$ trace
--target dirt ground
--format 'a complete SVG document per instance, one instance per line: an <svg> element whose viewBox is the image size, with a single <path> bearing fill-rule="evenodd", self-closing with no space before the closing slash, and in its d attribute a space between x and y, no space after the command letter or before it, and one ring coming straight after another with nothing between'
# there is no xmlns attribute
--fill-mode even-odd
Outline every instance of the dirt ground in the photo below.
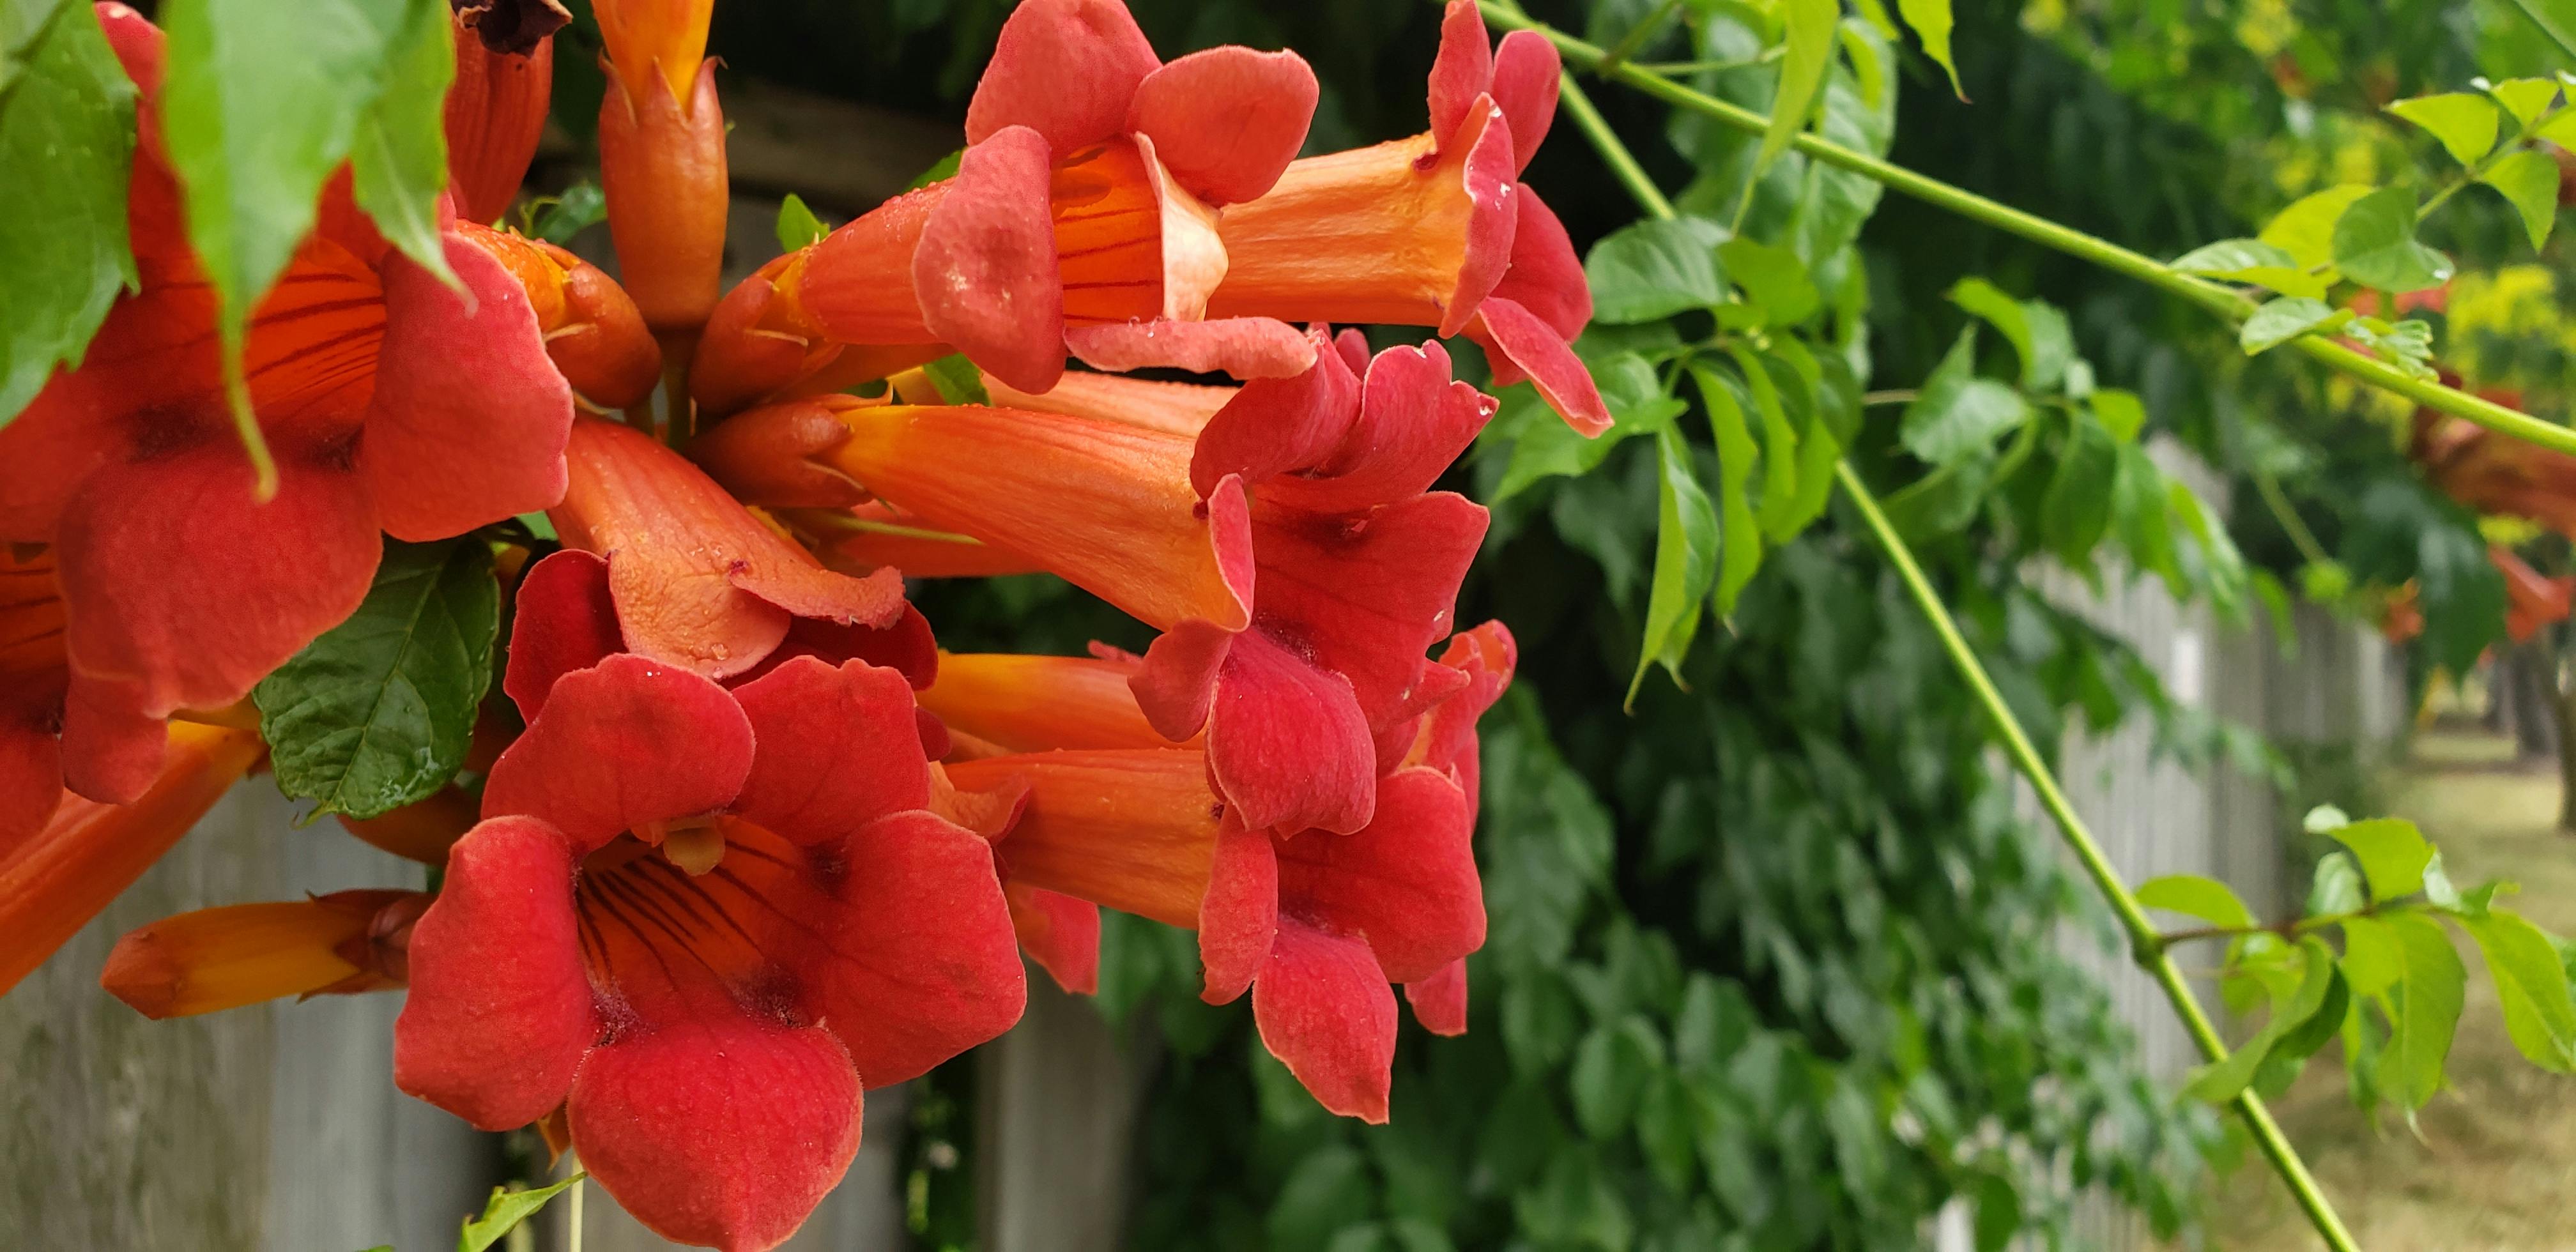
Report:
<svg viewBox="0 0 2576 1252"><path fill-rule="evenodd" d="M2494 991L2473 945L2459 941L2472 973L2467 1005L2448 1067L2452 1085L2419 1114L2420 1140L2392 1119L2375 1132L2350 1103L2336 1046L2321 1053L2274 1110L2364 1248L2384 1252L2576 1252L2576 1078L2539 1072L2514 1051L2498 1014ZM2576 838L2555 830L2560 785L2552 767L2517 768L2507 741L2467 725L2446 723L2418 734L2412 761L2390 788L2394 812L2417 822L2442 850L2450 878L2466 887L2497 877L2523 884L2510 905L2559 935L2576 935ZM2215 1195L2209 1217L2214 1247L2245 1252L2321 1248L2282 1185L2251 1155Z"/></svg>

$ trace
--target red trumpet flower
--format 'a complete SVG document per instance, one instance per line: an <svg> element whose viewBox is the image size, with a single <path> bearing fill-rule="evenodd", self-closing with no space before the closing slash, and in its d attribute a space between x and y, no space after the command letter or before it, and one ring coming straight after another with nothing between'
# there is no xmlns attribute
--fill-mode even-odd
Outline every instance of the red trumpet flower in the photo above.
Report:
<svg viewBox="0 0 2576 1252"><path fill-rule="evenodd" d="M506 214L520 187L538 143L551 100L552 34L569 20L569 13L553 0L484 0L455 8L456 72L444 104L444 129L448 147L452 197L460 218L484 225Z"/></svg>
<svg viewBox="0 0 2576 1252"><path fill-rule="evenodd" d="M396 1029L396 1084L489 1130L525 1125L564 1105L570 1137L590 1172L645 1224L675 1240L731 1249L769 1249L789 1236L845 1170L857 1147L861 1088L903 1081L1009 1027L1022 1011L1024 981L988 844L929 811L932 787L905 680L891 670L799 657L730 693L697 674L622 654L558 679L525 733L491 769L481 823L454 847L441 894L415 926L409 952L411 993Z"/></svg>
<svg viewBox="0 0 2576 1252"><path fill-rule="evenodd" d="M0 858L45 826L66 789L102 804L132 802L150 786L162 764L164 734L158 720L135 715L121 685L74 675L65 650L66 614L50 550L21 558L0 548Z"/></svg>
<svg viewBox="0 0 2576 1252"><path fill-rule="evenodd" d="M556 675L628 650L715 679L737 679L796 655L883 660L926 685L935 659L927 625L903 599L900 574L888 568L863 579L833 572L734 500L693 465L639 430L587 417L577 422L569 445L570 487L549 515L568 549L533 566L518 593L522 625L515 637L508 690L532 718Z"/></svg>
<svg viewBox="0 0 2576 1252"><path fill-rule="evenodd" d="M973 406L854 408L838 413L850 437L821 456L878 497L936 525L1026 556L1163 631L1132 680L1139 703L1154 728L1175 742L1205 731L1215 786L1248 825L1356 830L1368 821L1387 732L1443 694L1423 652L1446 632L1456 591L1484 531L1485 510L1458 495L1425 491L1491 417L1492 401L1449 377L1449 361L1438 345L1391 349L1365 361L1355 336L1336 346L1314 331L1318 363L1300 377L1247 383L1195 438L1146 425Z"/></svg>
<svg viewBox="0 0 2576 1252"><path fill-rule="evenodd" d="M555 244L460 221L457 232L504 265L527 293L550 359L574 392L596 410L614 410L644 402L660 378L661 351L630 296L601 270Z"/></svg>
<svg viewBox="0 0 2576 1252"><path fill-rule="evenodd" d="M2576 539L2576 456L2494 433L2466 421L2419 408L2415 416L2409 455L2425 468L2434 485L2459 502L2480 512L2522 517ZM2519 409L2521 397L2509 391L2486 391L2481 396Z"/></svg>
<svg viewBox="0 0 2576 1252"><path fill-rule="evenodd" d="M1223 45L1162 63L1119 0L1027 0L1012 11L968 109L966 155L955 178L906 194L759 274L726 298L696 365L698 401L721 412L788 389L827 390L933 358L948 344L1018 389L1044 392L1060 374L1066 350L1105 369L1168 365L1254 377L1294 375L1312 360L1295 331L1266 319L1201 322L1228 264L1215 225L1221 208L1267 192L1303 142L1319 91L1311 70L1294 54ZM884 345L899 349L828 369L838 345Z"/></svg>
<svg viewBox="0 0 2576 1252"><path fill-rule="evenodd" d="M0 930L10 941L0 945L0 995L37 967L174 845L265 753L253 731L187 723L170 725L154 778L132 804L111 805L64 793L43 828L0 850Z"/></svg>
<svg viewBox="0 0 2576 1252"><path fill-rule="evenodd" d="M1565 229L1528 186L1517 182L1549 129L1559 90L1559 57L1553 46L1534 32L1513 32L1492 49L1475 0L1450 0L1428 91L1430 130L1404 140L1294 161L1267 194L1226 211L1218 223L1230 268L1208 304L1212 317L1257 315L1301 321L1392 322L1436 327L1442 335L1467 334L1486 347L1499 384L1530 378L1550 405L1578 430L1597 435L1612 420L1584 365L1567 346L1591 317L1589 287Z"/></svg>
<svg viewBox="0 0 2576 1252"><path fill-rule="evenodd" d="M317 230L251 317L245 355L251 405L276 459L276 497L260 502L255 471L234 440L216 328L214 295L183 238L176 189L159 152L154 106L160 81L161 34L130 10L109 4L101 12L112 42L145 97L129 205L141 289L116 303L79 369L56 375L27 411L0 433L0 541L52 543L66 611L66 647L73 674L113 685L126 715L160 718L179 708L227 706L305 643L349 614L365 595L380 553L379 530L405 540L439 539L556 502L564 487L561 451L572 408L569 392L549 361L527 297L499 262L450 231L446 259L465 289L456 292L385 244L347 202L344 178L326 196Z"/></svg>
<svg viewBox="0 0 2576 1252"><path fill-rule="evenodd" d="M2507 636L2514 643L2526 642L2544 626L2567 619L2576 596L2576 576L2545 577L2504 546L2490 544L2490 559L2503 576L2507 595Z"/></svg>
<svg viewBox="0 0 2576 1252"><path fill-rule="evenodd" d="M1391 981L1404 982L1418 1018L1436 1032L1457 1034L1465 1028L1464 957L1483 942L1484 916L1470 841L1475 816L1476 720L1509 680L1513 643L1498 623L1456 637L1441 663L1457 675L1441 687L1456 694L1406 724L1407 743L1383 780L1372 822L1352 834L1251 829L1204 785L1208 766L1193 753L1169 749L1072 749L953 762L947 771L960 787L1026 786L1025 807L997 850L1011 886L1051 891L1199 930L1208 1000L1227 1003L1250 988L1263 1039L1328 1109L1383 1122L1396 1032ZM1096 736L1100 718L1117 713L1114 692L1070 664L1038 657L983 665L1024 675L1023 683L950 693L944 701L962 721L978 716L1018 737L1064 726L1075 740ZM1066 709L1088 707L1091 717L1068 717Z"/></svg>

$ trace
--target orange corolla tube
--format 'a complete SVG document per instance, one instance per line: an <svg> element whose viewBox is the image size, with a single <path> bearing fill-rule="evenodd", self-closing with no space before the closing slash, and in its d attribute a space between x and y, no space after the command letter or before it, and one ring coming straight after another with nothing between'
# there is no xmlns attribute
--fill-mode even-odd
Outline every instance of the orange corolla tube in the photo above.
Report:
<svg viewBox="0 0 2576 1252"><path fill-rule="evenodd" d="M596 410L618 410L646 399L660 378L661 351L633 299L606 273L555 244L460 221L455 229L470 242L500 262L529 294L549 358L579 398Z"/></svg>
<svg viewBox="0 0 2576 1252"><path fill-rule="evenodd" d="M1015 826L995 845L1006 879L1186 928L1197 927L1224 808L1208 788L1203 755L1191 750L1151 748L1118 750L1069 750L948 763L947 776L963 791L992 791L1027 784L1027 801Z"/></svg>
<svg viewBox="0 0 2576 1252"><path fill-rule="evenodd" d="M2503 576L2507 595L2507 637L2516 643L2527 641L2544 626L2569 618L2572 600L2576 600L2576 577L2562 576L2554 578L2542 575L2510 550L2500 545L2489 545L2490 559Z"/></svg>
<svg viewBox="0 0 2576 1252"><path fill-rule="evenodd" d="M444 867L449 850L479 819L479 802L474 795L451 784L422 800L364 820L343 815L337 820L352 836L379 849L424 864Z"/></svg>
<svg viewBox="0 0 2576 1252"><path fill-rule="evenodd" d="M611 72L598 119L602 182L622 275L647 324L662 335L694 336L717 302L729 194L723 119L713 79L714 62L703 57L713 0L602 0L596 6Z"/></svg>
<svg viewBox="0 0 2576 1252"><path fill-rule="evenodd" d="M552 33L570 17L558 4L536 2L461 6L455 12L456 71L443 108L449 155L450 185L459 218L480 223L494 222L507 212L523 180L539 140L551 101Z"/></svg>
<svg viewBox="0 0 2576 1252"><path fill-rule="evenodd" d="M1111 653L1096 657L943 653L933 686L918 695L919 704L955 731L1015 753L1063 749L1152 748L1174 746L1147 723L1128 684L1137 666L1134 658Z"/></svg>
<svg viewBox="0 0 2576 1252"><path fill-rule="evenodd" d="M102 987L146 1017L158 1020L203 1014L291 996L359 993L405 985L410 928L432 899L426 892L369 889L337 892L304 900L223 906L170 916L127 933L114 946L100 974Z"/></svg>
<svg viewBox="0 0 2576 1252"><path fill-rule="evenodd" d="M165 853L263 755L264 747L254 732L182 722L170 724L161 775L133 805L106 805L66 793L48 824L0 863L0 933L10 937L0 948L0 995L30 973Z"/></svg>
<svg viewBox="0 0 2576 1252"><path fill-rule="evenodd" d="M1076 372L1066 374L1054 388L1042 393L1026 393L988 375L984 381L993 402L1005 407L1116 421L1195 438L1238 391L1235 387L1143 379L1112 373Z"/></svg>

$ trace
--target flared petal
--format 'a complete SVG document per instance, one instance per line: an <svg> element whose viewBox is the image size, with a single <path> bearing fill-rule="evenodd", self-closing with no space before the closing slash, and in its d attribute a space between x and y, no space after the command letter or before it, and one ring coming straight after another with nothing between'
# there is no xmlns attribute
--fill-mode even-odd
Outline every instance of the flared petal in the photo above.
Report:
<svg viewBox="0 0 2576 1252"><path fill-rule="evenodd" d="M1368 367L1364 386L1333 353L1304 379L1285 384L1249 384L1201 436L1192 465L1193 482L1208 482L1223 472L1241 472L1265 504L1314 513L1348 513L1421 495L1455 462L1493 415L1495 403L1469 384L1452 380L1449 355L1434 341L1417 348L1395 347L1378 354Z"/></svg>
<svg viewBox="0 0 2576 1252"><path fill-rule="evenodd" d="M1218 836L1198 921L1198 941L1203 968L1202 1000L1214 1004L1230 1003L1251 987L1270 959L1280 926L1279 865L1275 856L1272 836L1267 830L1242 828L1230 822Z"/></svg>
<svg viewBox="0 0 2576 1252"><path fill-rule="evenodd" d="M962 157L954 187L929 213L909 268L925 328L978 365L1022 388L1045 391L1063 373L1063 295L1047 194L1051 171L1044 139L1032 130L1009 126L972 145Z"/></svg>
<svg viewBox="0 0 2576 1252"><path fill-rule="evenodd" d="M623 650L606 562L596 555L576 549L562 549L536 562L522 577L513 596L515 611L503 687L527 722L536 720L556 680L568 673L592 667L609 655Z"/></svg>
<svg viewBox="0 0 2576 1252"><path fill-rule="evenodd" d="M996 1037L1019 1020L1025 1004L1025 977L990 845L975 835L925 811L884 816L851 836L840 850L846 869L836 886L837 906L827 923L828 941L805 953L824 1025L842 1040L865 1085L877 1087L909 1080L965 1050Z"/></svg>
<svg viewBox="0 0 2576 1252"><path fill-rule="evenodd" d="M1559 334L1536 315L1509 299L1489 299L1479 308L1468 334L1488 349L1489 359L1495 362L1497 383L1527 378L1536 386L1543 400L1574 429L1590 438L1608 429L1613 420L1586 366Z"/></svg>
<svg viewBox="0 0 2576 1252"><path fill-rule="evenodd" d="M955 654L942 657L936 681L920 695L921 704L953 728L1015 753L1058 749L1143 748L1170 746L1146 721L1128 684L1134 664L1097 658L996 654Z"/></svg>
<svg viewBox="0 0 2576 1252"><path fill-rule="evenodd" d="M1329 335L1320 327L1303 332L1311 365L1294 376L1246 383L1203 425L1193 447L1190 472L1193 488L1208 494L1226 475L1236 475L1266 491L1277 477L1321 463L1349 434L1361 411L1361 380L1336 350L1329 350Z"/></svg>
<svg viewBox="0 0 2576 1252"><path fill-rule="evenodd" d="M164 720L143 710L144 689L137 684L73 673L65 692L61 720L61 784L81 796L105 803L132 803L151 786L163 763Z"/></svg>
<svg viewBox="0 0 2576 1252"><path fill-rule="evenodd" d="M585 1055L604 1033L582 965L573 899L575 850L563 834L538 818L503 817L481 823L453 848L438 896L414 926L409 949L410 992L394 1029L395 1085L486 1130L505 1130L532 1122L562 1102Z"/></svg>
<svg viewBox="0 0 2576 1252"><path fill-rule="evenodd" d="M256 732L182 723L170 726L162 769L155 783L132 805L108 805L65 794L42 829L20 840L0 863L0 933L10 937L0 948L0 995L38 966L173 846L260 757L264 751Z"/></svg>
<svg viewBox="0 0 2576 1252"><path fill-rule="evenodd" d="M901 673L855 660L836 666L810 656L793 659L733 692L753 733L756 751L731 811L795 843L810 845L841 838L895 812L925 808L930 802L930 778L914 720L912 689Z"/></svg>
<svg viewBox="0 0 2576 1252"><path fill-rule="evenodd" d="M1254 1017L1264 1044L1328 1111L1376 1124L1386 1122L1396 1030L1394 992L1363 941L1328 934L1283 917L1274 948L1253 988Z"/></svg>
<svg viewBox="0 0 2576 1252"><path fill-rule="evenodd" d="M491 768L483 795L487 819L519 814L541 818L560 832L578 854L594 851L622 832L724 809L739 795L752 766L754 746L751 726L734 697L708 679L631 654L619 654L557 680L539 715Z"/></svg>
<svg viewBox="0 0 2576 1252"><path fill-rule="evenodd" d="M622 635L628 649L719 678L752 669L785 639L791 616L873 626L891 625L903 610L900 576L887 570L863 580L825 570L808 554L753 516L704 473L639 430L584 418L575 422L569 447L570 484L563 503L548 513L566 544L605 556ZM676 546L666 540L673 533L688 533L693 542Z"/></svg>
<svg viewBox="0 0 2576 1252"><path fill-rule="evenodd" d="M1257 829L1315 827L1342 833L1366 825L1374 806L1376 757L1367 719L1347 676L1320 666L1284 646L1266 630L1256 629L1236 637L1215 682L1207 732L1208 771L1241 823Z"/></svg>
<svg viewBox="0 0 2576 1252"><path fill-rule="evenodd" d="M1591 320L1593 303L1581 260L1561 222L1532 188L1522 183L1515 192L1515 221L1510 264L1489 298L1512 300L1571 344Z"/></svg>
<svg viewBox="0 0 2576 1252"><path fill-rule="evenodd" d="M1320 91L1311 67L1293 51L1261 52L1234 44L1190 53L1149 73L1137 84L1127 110L1126 129L1147 135L1172 175L1212 207L1253 200L1271 188L1304 143Z"/></svg>
<svg viewBox="0 0 2576 1252"><path fill-rule="evenodd" d="M860 1141L862 1095L851 1058L829 1030L794 1026L737 1015L711 1017L615 1040L592 1052L573 1083L568 1109L571 1138L585 1169L641 1223L669 1240L733 1252L762 1252L788 1240L846 1172Z"/></svg>
<svg viewBox="0 0 2576 1252"><path fill-rule="evenodd" d="M1124 132L1138 87L1160 67L1160 60L1121 0L1028 0L1015 8L997 36L993 55L969 103L965 130L969 144L979 143L1008 127L1026 127L1041 135L1056 153L1066 153Z"/></svg>
<svg viewBox="0 0 2576 1252"><path fill-rule="evenodd" d="M1430 978L1404 984L1405 997L1418 1023L1433 1034L1453 1037L1466 1033L1468 1022L1467 962L1463 958L1449 964Z"/></svg>
<svg viewBox="0 0 2576 1252"><path fill-rule="evenodd" d="M1099 371L1118 372L1154 368L1173 368L1198 373L1221 373L1244 380L1293 377L1311 367L1315 352L1303 334L1285 323L1268 318L1248 317L1193 321L1164 319L1071 327L1064 333L1070 353Z"/></svg>
<svg viewBox="0 0 2576 1252"><path fill-rule="evenodd" d="M1448 775L1426 768L1406 768L1381 780L1371 825L1346 837L1308 833L1278 842L1278 893L1281 911L1324 930L1365 940L1387 978L1398 983L1426 979L1483 945L1487 923L1471 843L1472 815L1464 795Z"/></svg>
<svg viewBox="0 0 2576 1252"><path fill-rule="evenodd" d="M384 274L386 319L358 462L383 529L396 538L414 542L445 538L516 515L553 507L566 489L563 450L574 412L571 391L551 361L526 291L492 255L451 233L444 254L465 291L453 291L408 258L389 256Z"/></svg>
<svg viewBox="0 0 2576 1252"><path fill-rule="evenodd" d="M1517 642L1501 621L1489 621L1455 636L1439 659L1439 665L1464 673L1467 680L1456 695L1431 710L1407 760L1451 773L1458 780L1469 805L1471 820L1480 795L1478 721L1509 685L1517 664Z"/></svg>
<svg viewBox="0 0 2576 1252"><path fill-rule="evenodd" d="M1439 46L1427 84L1428 112L1431 133L1438 137L1452 134L1469 115L1478 97L1489 93L1494 76L1494 54L1482 16L1474 0L1449 0L1444 9Z"/></svg>
<svg viewBox="0 0 2576 1252"><path fill-rule="evenodd" d="M1023 952L1051 975L1061 989L1071 994L1097 994L1101 927L1099 907L1062 893L1005 882L1004 889L1015 931Z"/></svg>
<svg viewBox="0 0 2576 1252"><path fill-rule="evenodd" d="M1027 785L1027 801L1010 833L996 847L1010 879L1185 928L1197 926L1224 805L1208 789L1203 755L1178 748L1047 752L947 763L948 775L960 789L993 790L1015 779Z"/></svg>
<svg viewBox="0 0 2576 1252"><path fill-rule="evenodd" d="M1425 652L1449 632L1457 591L1485 533L1487 510L1459 495L1441 492L1415 496L1359 516L1284 515L1255 522L1262 578L1259 628L1290 646L1304 663L1348 678L1369 727L1384 725L1403 709L1426 663Z"/></svg>
<svg viewBox="0 0 2576 1252"><path fill-rule="evenodd" d="M349 615L364 598L381 552L373 509L359 481L329 448L278 447L279 491L265 504L255 499L252 469L235 446L208 443L168 455L105 465L89 475L67 507L56 532L59 574L70 613L69 652L78 671L139 684L141 712L160 717L182 707L212 708L232 703L302 646Z"/></svg>
<svg viewBox="0 0 2576 1252"><path fill-rule="evenodd" d="M1561 81L1561 58L1553 43L1536 31L1517 31L1507 34L1494 49L1491 93L1511 130L1515 149L1515 171L1525 171L1546 137L1556 111Z"/></svg>

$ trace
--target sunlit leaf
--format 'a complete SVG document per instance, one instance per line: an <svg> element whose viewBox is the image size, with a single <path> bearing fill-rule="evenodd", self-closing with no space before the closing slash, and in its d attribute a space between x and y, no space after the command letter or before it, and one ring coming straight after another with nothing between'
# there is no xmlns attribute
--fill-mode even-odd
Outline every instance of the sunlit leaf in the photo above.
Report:
<svg viewBox="0 0 2576 1252"><path fill-rule="evenodd" d="M1756 177L1772 163L1806 124L1833 59L1840 8L1838 0L1782 0L1779 7L1786 26L1785 49L1769 119L1755 162Z"/></svg>
<svg viewBox="0 0 2576 1252"><path fill-rule="evenodd" d="M2513 116L2518 125L2527 129L2549 109L2561 90L2560 84L2553 79L2535 77L2510 79L2487 87L2488 95Z"/></svg>
<svg viewBox="0 0 2576 1252"><path fill-rule="evenodd" d="M2302 974L2295 994L2277 1006L2262 1028L2226 1056L2195 1071L2183 1090L2192 1098L2214 1103L2230 1100L2245 1089L2276 1044L2326 1009L2340 981L2332 954L2311 937L2295 949ZM2333 1023L2340 1023L2341 1013L2333 1014Z"/></svg>
<svg viewBox="0 0 2576 1252"><path fill-rule="evenodd" d="M2137 887L2136 894L2141 904L2199 918L2215 926L2233 928L2254 926L2257 922L2251 912L2226 884L2210 878L2193 875L2168 875L2149 880Z"/></svg>
<svg viewBox="0 0 2576 1252"><path fill-rule="evenodd" d="M1899 11L1905 22L1921 40L1926 54L1945 71L1955 96L1963 101L1967 99L1954 66L1951 37L1954 22L1950 0L1899 0Z"/></svg>
<svg viewBox="0 0 2576 1252"><path fill-rule="evenodd" d="M2019 301L1980 277L1962 278L1948 293L1951 300L1996 328L2013 346L2022 367L2021 386L2036 393L2052 390L2062 382L2073 355L2072 333L2061 311L2041 301Z"/></svg>
<svg viewBox="0 0 2576 1252"><path fill-rule="evenodd" d="M2089 393L2088 403L2096 419L2115 441L2124 444L2133 443L2143 429L2148 416L2143 401L2136 393L2120 389L2102 388Z"/></svg>
<svg viewBox="0 0 2576 1252"><path fill-rule="evenodd" d="M2569 979L2547 934L2516 913L2491 909L2483 916L2461 918L2459 924L2477 942L2498 991L2508 1033L2519 1050L2537 1066L2559 1072L2576 1071L2576 998L2571 997Z"/></svg>
<svg viewBox="0 0 2576 1252"><path fill-rule="evenodd" d="M2258 307L2240 330L2240 345L2248 355L2255 355L2312 331L2331 331L2350 321L2354 315L2350 309L2335 309L2316 299L2294 296L2281 296Z"/></svg>
<svg viewBox="0 0 2576 1252"><path fill-rule="evenodd" d="M2499 126L2499 115L2497 103L2476 93L2455 92L2397 101L2387 106L2388 111L2431 133L2454 159L2465 167L2474 163L2494 148Z"/></svg>
<svg viewBox="0 0 2576 1252"><path fill-rule="evenodd" d="M415 261L452 282L438 221L438 198L449 187L443 104L456 67L451 14L444 4L407 0L402 27L393 34L386 49L381 89L359 116L350 154L352 196L390 242Z"/></svg>
<svg viewBox="0 0 2576 1252"><path fill-rule="evenodd" d="M2259 241L2287 252L2301 269L2312 270L2334 260L2334 233L2338 220L2353 203L2376 190L2368 184L2342 184L2303 197L2280 212L2259 234Z"/></svg>
<svg viewBox="0 0 2576 1252"><path fill-rule="evenodd" d="M2403 965L2398 982L2387 993L2393 1005L2391 1037L2381 1061L2379 1084L2400 1107L2410 1111L2421 1107L2443 1085L2443 1066L2451 1046L2464 1001L2466 971L2457 954L2437 923L2419 914L2399 913L2385 920L2397 939Z"/></svg>
<svg viewBox="0 0 2576 1252"><path fill-rule="evenodd" d="M2187 273L2261 286L2282 294L2322 298L2331 285L2326 275L2313 273L2286 250L2259 239L2230 239L2208 244L2174 260L2173 267Z"/></svg>
<svg viewBox="0 0 2576 1252"><path fill-rule="evenodd" d="M2555 159L2536 149L2528 149L2500 158L2481 175L2479 180L2500 193L2515 209L2535 250L2543 246L2555 224L2561 176Z"/></svg>
<svg viewBox="0 0 2576 1252"><path fill-rule="evenodd" d="M1726 277L1743 291L1748 302L1760 312L1762 326L1794 326L1807 320L1821 304L1820 295L1804 264L1790 249L1762 243L1747 236L1736 236L1718 247L1717 255L1724 267Z"/></svg>
<svg viewBox="0 0 2576 1252"><path fill-rule="evenodd" d="M2348 823L2326 833L2352 851L2359 864L2373 901L2383 903L2416 893L2423 888L2424 872L2435 852L2414 823L2398 818L2377 818Z"/></svg>
<svg viewBox="0 0 2576 1252"><path fill-rule="evenodd" d="M795 252L822 239L830 232L830 227L817 216L797 194L789 193L784 199L777 214L775 233L782 252Z"/></svg>
<svg viewBox="0 0 2576 1252"><path fill-rule="evenodd" d="M587 1174L577 1173L564 1180L541 1188L513 1191L496 1186L481 1217L465 1219L459 1238L458 1252L484 1252L505 1238L514 1227L540 1210L557 1195L583 1182Z"/></svg>
<svg viewBox="0 0 2576 1252"><path fill-rule="evenodd" d="M1739 594L1757 572L1763 557L1763 541L1748 490L1758 456L1749 424L1732 386L1713 369L1695 366L1692 372L1712 425L1719 465L1720 565L1714 596L1715 610L1722 617L1732 614Z"/></svg>
<svg viewBox="0 0 2576 1252"><path fill-rule="evenodd" d="M2416 241L2417 209L2414 192L2400 186L2377 190L2353 202L2337 220L2332 234L2333 260L2347 278L2382 291L2404 293L2436 286L2449 278L2453 270L2448 257Z"/></svg>

